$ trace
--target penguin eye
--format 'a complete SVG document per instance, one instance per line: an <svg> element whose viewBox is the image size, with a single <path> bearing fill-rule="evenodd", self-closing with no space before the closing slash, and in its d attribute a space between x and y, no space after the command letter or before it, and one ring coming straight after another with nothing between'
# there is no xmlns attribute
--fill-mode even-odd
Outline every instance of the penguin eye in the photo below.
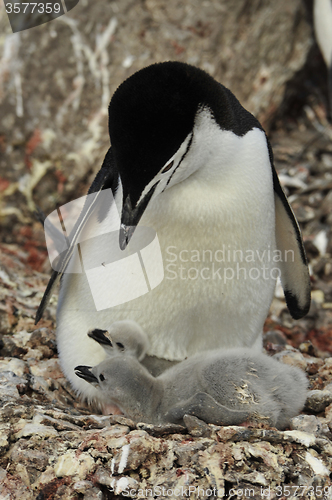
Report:
<svg viewBox="0 0 332 500"><path fill-rule="evenodd" d="M102 374L101 373L99 377L100 381L104 381L105 379L104 375Z"/></svg>
<svg viewBox="0 0 332 500"><path fill-rule="evenodd" d="M119 342L117 342L116 345L122 350L126 349L125 348L123 344Z"/></svg>
<svg viewBox="0 0 332 500"><path fill-rule="evenodd" d="M174 163L174 161L171 161L168 165L164 167L164 169L160 172L163 173L164 173L170 170L172 167Z"/></svg>

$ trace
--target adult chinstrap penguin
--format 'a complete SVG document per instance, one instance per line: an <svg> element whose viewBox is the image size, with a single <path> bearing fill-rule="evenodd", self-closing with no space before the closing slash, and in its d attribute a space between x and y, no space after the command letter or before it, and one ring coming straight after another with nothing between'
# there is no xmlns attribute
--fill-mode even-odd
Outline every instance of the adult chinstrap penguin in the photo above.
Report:
<svg viewBox="0 0 332 500"><path fill-rule="evenodd" d="M62 267L53 273L37 315L39 320L57 280L62 276L57 313L57 341L61 365L65 374L77 391L89 399L99 398L100 394L93 386L75 376L74 367L80 365L98 365L107 355L102 347L86 335L89 330L107 330L113 322L127 320L136 321L149 336L148 357L161 363L180 361L199 352L219 348L250 347L257 351L261 350L263 325L268 313L275 287L276 270L280 273L288 307L294 319L302 317L309 310L310 292L308 268L298 225L281 187L273 165L272 151L264 131L258 121L243 108L231 92L202 70L180 62L166 62L152 65L137 72L120 85L112 98L109 109L109 130L112 145L89 191L95 194L94 201L85 207L71 234L71 246L63 260ZM99 279L97 289L92 295L87 272L68 273L69 256L74 253L75 245L82 232L89 242L88 257L99 258L100 242L95 236L112 226L111 214L114 204L118 207L121 219L116 247L109 249L111 259L113 253L129 250L140 237L139 228L144 227L152 228L157 235L163 259L165 276L161 283L147 293L117 306L97 310L96 302L106 297L113 284L108 273L109 265L104 255L97 264ZM113 193L114 203L110 208L98 202L107 188ZM78 252L72 256L70 265L78 259Z"/></svg>

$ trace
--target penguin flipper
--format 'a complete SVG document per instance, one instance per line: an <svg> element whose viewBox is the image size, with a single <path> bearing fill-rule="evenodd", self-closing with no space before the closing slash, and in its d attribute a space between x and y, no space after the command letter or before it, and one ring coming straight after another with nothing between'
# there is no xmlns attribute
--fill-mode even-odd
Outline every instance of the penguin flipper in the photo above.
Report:
<svg viewBox="0 0 332 500"><path fill-rule="evenodd" d="M295 319L300 319L308 313L310 306L310 278L307 261L300 230L294 214L283 191L276 173L273 167L273 179L275 196L276 244L281 253L281 262L278 263L281 273L281 281L284 291L286 302L291 315Z"/></svg>
<svg viewBox="0 0 332 500"><path fill-rule="evenodd" d="M208 423L211 423L217 425L237 425L242 423L250 417L250 411L234 410L229 408L219 403L210 395L204 392L200 392L185 401L181 402L174 406L166 413L165 418L166 421L172 423L180 423L185 415L189 415L194 416Z"/></svg>
<svg viewBox="0 0 332 500"><path fill-rule="evenodd" d="M40 304L37 311L35 319L35 325L39 322L42 317L45 310L50 300L53 293L53 291L61 276L59 272L55 271L53 271L50 279L48 283Z"/></svg>
<svg viewBox="0 0 332 500"><path fill-rule="evenodd" d="M55 287L61 278L73 254L77 240L83 229L93 209L99 193L104 189L111 188L113 189L117 181L116 171L111 148L110 147L106 154L102 165L88 191L88 195L91 194L96 193L92 200L87 198L83 208L69 236L70 244L66 252L65 251L57 265L59 270L53 271L36 314L35 323L36 325L41 318L49 302Z"/></svg>

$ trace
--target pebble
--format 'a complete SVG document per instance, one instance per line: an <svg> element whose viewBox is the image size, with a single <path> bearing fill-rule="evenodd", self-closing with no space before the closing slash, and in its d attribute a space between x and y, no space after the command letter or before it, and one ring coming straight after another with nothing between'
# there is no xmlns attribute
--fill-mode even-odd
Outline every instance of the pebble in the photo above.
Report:
<svg viewBox="0 0 332 500"><path fill-rule="evenodd" d="M323 359L310 356L306 356L305 359L307 363L306 372L310 375L318 373L319 369L324 365L324 361Z"/></svg>
<svg viewBox="0 0 332 500"><path fill-rule="evenodd" d="M287 340L285 336L281 331L276 330L272 330L265 333L263 339L263 343L264 345L269 342L276 345L284 346L287 344Z"/></svg>
<svg viewBox="0 0 332 500"><path fill-rule="evenodd" d="M182 433L186 432L186 428L184 426L177 424L169 423L154 425L155 424L139 423L137 425L137 429L140 429L145 431L149 433L150 435L155 436L160 436L170 434L178 433Z"/></svg>
<svg viewBox="0 0 332 500"><path fill-rule="evenodd" d="M300 352L303 353L307 354L311 356L317 357L317 349L312 343L310 340L305 340L307 341L302 342L299 347Z"/></svg>
<svg viewBox="0 0 332 500"><path fill-rule="evenodd" d="M25 378L17 376L16 374L11 371L4 371L0 373L0 400L2 400L2 405L6 398L19 398L19 388L22 388L26 386L28 382Z"/></svg>
<svg viewBox="0 0 332 500"><path fill-rule="evenodd" d="M308 392L307 399L305 405L305 410L309 410L318 413L324 411L326 407L332 403L332 393L328 390L312 390Z"/></svg>
<svg viewBox="0 0 332 500"><path fill-rule="evenodd" d="M102 500L104 499L104 495L102 491L96 487L93 487L85 491L84 495L83 500Z"/></svg>
<svg viewBox="0 0 332 500"><path fill-rule="evenodd" d="M317 305L321 305L322 304L325 302L325 296L323 291L321 290L313 290L311 293L311 297L312 301L315 301Z"/></svg>
<svg viewBox="0 0 332 500"><path fill-rule="evenodd" d="M72 488L79 493L85 493L85 491L93 487L93 483L91 481L85 480L80 480L82 481L78 481L73 484Z"/></svg>
<svg viewBox="0 0 332 500"><path fill-rule="evenodd" d="M194 416L189 415L185 415L183 419L185 425L191 435L195 437L210 437L212 433L210 426L203 421L198 418Z"/></svg>
<svg viewBox="0 0 332 500"><path fill-rule="evenodd" d="M295 214L299 223L307 222L314 219L315 217L315 211L309 206L304 206L300 206L294 207Z"/></svg>
<svg viewBox="0 0 332 500"><path fill-rule="evenodd" d="M23 437L38 436L41 438L47 438L54 437L58 436L58 432L52 427L41 424L37 424L29 422L27 422L19 431L15 433L15 439L19 439Z"/></svg>
<svg viewBox="0 0 332 500"><path fill-rule="evenodd" d="M39 361L34 364L30 363L30 370L32 375L39 377L43 377L46 379L50 378L54 380L65 377L64 376L61 370L58 358L50 358L52 359L43 360Z"/></svg>
<svg viewBox="0 0 332 500"><path fill-rule="evenodd" d="M313 241L313 243L315 246L319 251L320 255L324 256L326 253L328 243L328 239L327 232L324 230L322 230L318 232Z"/></svg>
<svg viewBox="0 0 332 500"><path fill-rule="evenodd" d="M73 476L77 477L80 480L84 480L91 471L95 464L93 459L90 454L84 452L79 454L77 452L69 450L63 455L59 457L54 467L54 470L56 477Z"/></svg>
<svg viewBox="0 0 332 500"><path fill-rule="evenodd" d="M285 350L274 355L273 358L276 359L281 362L292 366L295 366L303 370L305 370L307 366L307 362L303 355L299 352L294 350L289 349L285 349Z"/></svg>
<svg viewBox="0 0 332 500"><path fill-rule="evenodd" d="M0 454L2 454L8 449L9 445L10 425L8 424L0 424ZM1 480L1 467L0 469L0 482Z"/></svg>
<svg viewBox="0 0 332 500"><path fill-rule="evenodd" d="M310 450L305 453L305 459L309 464L314 473L319 476L327 476L327 478L330 474L330 471L325 465L320 458L315 457L314 454L314 450Z"/></svg>
<svg viewBox="0 0 332 500"><path fill-rule="evenodd" d="M315 434L316 433L320 433L322 430L322 424L318 418L313 415L308 415L302 414L291 419L290 424L290 428L293 430L297 430L301 431Z"/></svg>
<svg viewBox="0 0 332 500"><path fill-rule="evenodd" d="M138 487L138 482L133 479L129 477L122 477L118 478L114 478L112 482L112 486L114 489L114 494L119 495L125 491L132 490L133 490L137 491ZM122 496L126 496L125 494Z"/></svg>
<svg viewBox="0 0 332 500"><path fill-rule="evenodd" d="M7 371L9 371L13 373L18 377L22 377L23 375L28 373L28 368L26 362L20 359L16 358L6 358L2 360L0 360L0 372Z"/></svg>

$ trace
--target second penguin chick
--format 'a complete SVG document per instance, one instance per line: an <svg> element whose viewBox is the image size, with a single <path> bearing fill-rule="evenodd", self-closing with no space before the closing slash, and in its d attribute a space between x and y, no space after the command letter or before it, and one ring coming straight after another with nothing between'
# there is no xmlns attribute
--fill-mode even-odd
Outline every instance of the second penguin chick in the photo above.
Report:
<svg viewBox="0 0 332 500"><path fill-rule="evenodd" d="M301 411L306 400L307 381L305 375L300 369L283 364L269 357L246 348L240 348L226 351L211 351L196 355L170 368L158 377L153 377L134 357L125 355L106 360L94 367L80 366L75 367L76 375L98 388L109 402L118 406L124 414L134 420L156 424L169 422L182 423L184 414L193 415L208 423L219 425L237 425L249 419L263 420L283 430L288 424L290 419Z"/></svg>

